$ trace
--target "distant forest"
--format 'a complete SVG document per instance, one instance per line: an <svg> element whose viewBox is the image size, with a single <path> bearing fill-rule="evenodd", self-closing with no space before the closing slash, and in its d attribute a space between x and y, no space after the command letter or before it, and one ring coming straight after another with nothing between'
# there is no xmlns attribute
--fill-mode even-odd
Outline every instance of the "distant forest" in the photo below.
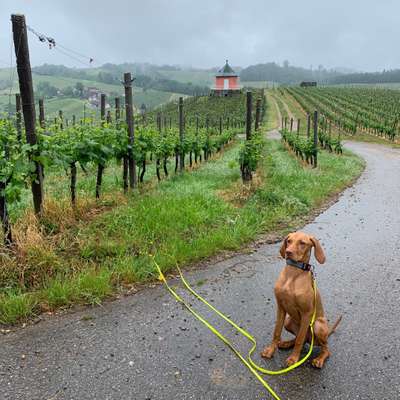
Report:
<svg viewBox="0 0 400 400"><path fill-rule="evenodd" d="M330 83L335 84L367 84L390 83L400 83L400 69L394 69L396 70L382 71L384 72L362 73L355 73L338 76L330 81Z"/></svg>
<svg viewBox="0 0 400 400"><path fill-rule="evenodd" d="M192 95L208 94L210 89L206 86L195 85L189 82L185 83L163 77L162 75L150 66L146 69L143 65L135 64L104 64L101 68L93 70L91 69L85 69L71 68L61 65L44 64L44 65L32 68L33 72L39 75L43 75L67 77L76 79L93 81L111 84L121 84L122 77L124 72L129 71L134 72L135 81L134 85L141 88L145 91L149 89ZM158 71L163 68L170 70L175 67L158 67Z"/></svg>
<svg viewBox="0 0 400 400"><path fill-rule="evenodd" d="M273 62L270 63L253 65L246 68L241 71L240 76L242 81L267 81L276 82L282 84L296 84L302 81L316 81L320 83L327 83L343 75L343 73L332 70L327 70L321 65L316 69L308 69L300 67L290 66L288 61L284 61L283 66Z"/></svg>

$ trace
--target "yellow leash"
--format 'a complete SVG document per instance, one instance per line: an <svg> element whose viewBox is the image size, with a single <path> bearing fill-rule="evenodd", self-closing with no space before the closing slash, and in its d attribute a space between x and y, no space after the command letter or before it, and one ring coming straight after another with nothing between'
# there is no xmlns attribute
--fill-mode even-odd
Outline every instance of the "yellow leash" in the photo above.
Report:
<svg viewBox="0 0 400 400"><path fill-rule="evenodd" d="M154 261L159 274L159 279L164 283L168 290L178 302L184 305L186 309L190 312L223 342L227 345L268 391L275 400L282 400L270 386L260 375L257 371L261 372L262 374L275 375L285 374L303 364L310 356L312 352L314 343L314 332L313 327L316 316L316 282L313 278L314 304L314 309L312 318L310 324L310 328L312 336L309 351L303 358L294 364L286 368L276 371L268 370L259 366L253 361L251 357L257 346L255 338L249 333L238 325L209 303L192 288L185 279L179 267L177 267L181 280L188 291L194 295L197 299L201 301L238 331L252 343L252 347L249 352L246 360L227 338L224 336L212 325L183 300L175 290L170 287L158 264Z"/></svg>

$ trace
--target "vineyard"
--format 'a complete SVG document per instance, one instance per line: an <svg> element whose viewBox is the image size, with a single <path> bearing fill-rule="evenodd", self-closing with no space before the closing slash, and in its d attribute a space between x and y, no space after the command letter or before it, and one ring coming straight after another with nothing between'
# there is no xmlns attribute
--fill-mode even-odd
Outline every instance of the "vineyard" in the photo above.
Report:
<svg viewBox="0 0 400 400"><path fill-rule="evenodd" d="M153 173L159 181L180 170L184 169L186 165L190 168L208 159L220 151L244 130L246 110L246 96L242 94L234 97L215 98L209 97L195 97L179 104L172 103L162 110L157 110L144 116L135 123L135 139L133 147L129 146L129 137L127 133L127 123L121 120L121 110L116 108L114 113L116 117L112 120L110 111L107 119L94 120L93 118L81 119L79 123L74 123L67 126L61 116L50 124L46 121L38 121L36 129L39 141L33 146L29 145L21 131L19 120L5 119L0 122L0 140L2 152L1 163L2 201L7 203L9 209L15 209L26 187L37 178L34 162L39 162L45 176L50 175L53 180L65 176L69 176L70 200L72 208L77 206L78 169L82 171L84 180L95 171L96 177L95 185L92 189L96 199L100 199L104 175L109 168L111 174L118 174L118 165L121 170L119 180L122 189L126 192L129 186L129 179L133 178L132 187L152 179L148 174ZM6 213L3 218L6 243L11 244L12 240L11 227ZM137 166L137 176L129 177L128 159L130 150ZM182 121L179 121L179 110L182 106Z"/></svg>
<svg viewBox="0 0 400 400"><path fill-rule="evenodd" d="M358 132L378 136L394 142L400 133L399 121L400 109L400 91L387 89L363 88L339 88L335 87L313 88L300 88L290 87L284 90L297 101L306 113L312 113L315 109L319 110L320 114L342 132L352 135L354 135Z"/></svg>

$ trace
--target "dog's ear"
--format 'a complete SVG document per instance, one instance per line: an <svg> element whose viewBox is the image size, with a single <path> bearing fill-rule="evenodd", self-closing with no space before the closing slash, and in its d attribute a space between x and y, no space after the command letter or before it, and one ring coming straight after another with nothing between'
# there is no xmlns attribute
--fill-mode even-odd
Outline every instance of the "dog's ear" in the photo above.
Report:
<svg viewBox="0 0 400 400"><path fill-rule="evenodd" d="M286 252L287 242L288 236L286 236L281 245L280 250L280 255L283 257L281 258L286 258Z"/></svg>
<svg viewBox="0 0 400 400"><path fill-rule="evenodd" d="M324 264L326 260L326 258L323 250L318 240L314 237L310 237L310 239L313 244L314 250L314 254L316 259L320 264Z"/></svg>

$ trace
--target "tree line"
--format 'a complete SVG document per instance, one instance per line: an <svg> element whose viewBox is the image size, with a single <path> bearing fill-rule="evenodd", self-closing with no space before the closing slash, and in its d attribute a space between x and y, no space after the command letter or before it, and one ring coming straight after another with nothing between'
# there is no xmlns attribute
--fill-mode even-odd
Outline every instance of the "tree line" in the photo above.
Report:
<svg viewBox="0 0 400 400"><path fill-rule="evenodd" d="M44 64L33 68L33 72L39 75L57 76L99 82L109 84L120 85L120 79L122 67L126 69L126 64L117 65L115 64L106 64L99 69L85 69L71 68L61 65ZM133 71L135 78L135 86L142 88L145 91L151 89L155 90L179 93L190 95L201 95L208 94L210 89L206 86L196 85L190 82L185 83L163 77L160 73L150 69L151 76L148 72L141 72L144 68L138 68L137 64L129 64ZM170 68L165 70L171 70Z"/></svg>

